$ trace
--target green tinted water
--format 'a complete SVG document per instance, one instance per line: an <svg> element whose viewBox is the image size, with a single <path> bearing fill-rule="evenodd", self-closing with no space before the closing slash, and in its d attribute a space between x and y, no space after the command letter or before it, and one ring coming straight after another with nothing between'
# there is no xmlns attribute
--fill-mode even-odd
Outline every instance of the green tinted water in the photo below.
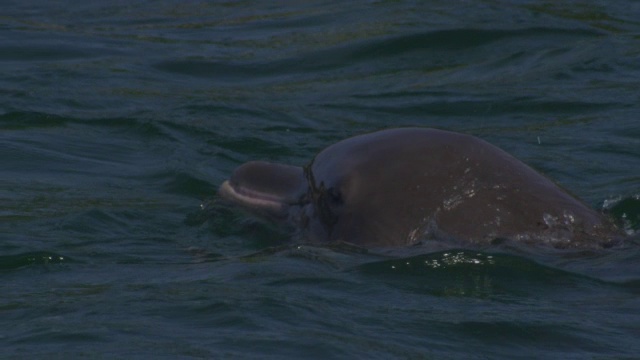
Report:
<svg viewBox="0 0 640 360"><path fill-rule="evenodd" d="M471 133L494 143L550 176L595 207L612 206L612 214L633 232L638 230L640 166L638 5L633 2L578 1L567 3L486 1L462 4L448 1L292 4L147 2L128 3L31 1L7 3L0 18L0 272L2 357L207 358L229 357L318 358L485 358L529 356L535 358L635 357L640 351L639 252L636 244L603 253L500 254L457 251L423 255L401 252L392 257L334 248L296 247L272 248L290 235L233 210L217 209L213 215L199 209L213 197L217 186L242 162L257 159L304 165L321 149L351 135L394 126L427 126Z"/></svg>

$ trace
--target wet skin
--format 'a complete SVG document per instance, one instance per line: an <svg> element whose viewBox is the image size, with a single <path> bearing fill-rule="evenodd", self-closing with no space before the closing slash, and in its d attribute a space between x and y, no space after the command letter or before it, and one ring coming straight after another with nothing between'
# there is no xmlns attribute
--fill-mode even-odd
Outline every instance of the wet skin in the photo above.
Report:
<svg viewBox="0 0 640 360"><path fill-rule="evenodd" d="M380 131L343 140L321 151L307 167L300 167L257 161L245 163L236 169L230 179L221 185L218 193L223 199L259 215L292 224L299 229L304 240L315 243L346 242L365 247L401 247L427 241L455 242L472 245L489 245L506 240L524 243L546 244L557 248L610 246L618 241L621 232L602 214L592 209L547 178L502 150L477 137L441 130L418 128L400 128Z"/></svg>

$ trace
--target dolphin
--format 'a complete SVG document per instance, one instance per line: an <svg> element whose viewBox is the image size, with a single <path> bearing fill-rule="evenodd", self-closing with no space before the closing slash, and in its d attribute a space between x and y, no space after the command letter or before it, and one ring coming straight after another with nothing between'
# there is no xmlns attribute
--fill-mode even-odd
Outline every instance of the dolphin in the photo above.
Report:
<svg viewBox="0 0 640 360"><path fill-rule="evenodd" d="M603 214L591 208L546 177L499 148L475 136L428 128L398 128L379 131L349 138L325 148L306 166L302 167L258 161L247 162L236 169L230 178L220 186L218 193L222 199L260 216L294 225L303 240L312 243L344 242L367 248L398 248L434 241L474 246L490 246L506 240L526 244L547 245L556 248L611 247L619 241L622 231Z"/></svg>

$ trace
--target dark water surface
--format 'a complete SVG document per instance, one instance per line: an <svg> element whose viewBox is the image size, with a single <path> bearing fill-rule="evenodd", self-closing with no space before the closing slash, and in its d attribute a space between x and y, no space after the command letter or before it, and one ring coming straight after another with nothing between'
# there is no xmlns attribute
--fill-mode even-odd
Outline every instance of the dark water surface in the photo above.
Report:
<svg viewBox="0 0 640 360"><path fill-rule="evenodd" d="M640 352L640 246L633 240L622 248L598 252L519 253L456 251L390 257L351 250L300 246L271 249L289 235L233 210L201 211L200 204L210 202L218 185L243 161L259 159L303 165L325 146L352 135L393 126L430 126L474 134L498 145L553 178L594 207L605 208L632 233L640 229L640 1L382 1L356 2L42 1L4 1L0 25L0 358L260 358L636 358Z"/></svg>

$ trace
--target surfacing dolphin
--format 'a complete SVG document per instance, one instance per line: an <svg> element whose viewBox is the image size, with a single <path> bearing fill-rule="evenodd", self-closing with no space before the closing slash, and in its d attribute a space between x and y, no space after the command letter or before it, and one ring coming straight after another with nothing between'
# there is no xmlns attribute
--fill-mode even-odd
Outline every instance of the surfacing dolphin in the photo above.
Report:
<svg viewBox="0 0 640 360"><path fill-rule="evenodd" d="M259 215L291 223L300 230L304 240L314 243L345 242L368 248L408 246L429 241L443 241L466 245L486 246L507 240L520 243L545 244L558 248L613 246L622 234L609 219L566 192L550 180L502 150L477 137L441 130L418 128L400 128L375 132L346 139L324 149L305 168L258 161L245 163L236 169L230 179L220 186L219 195L226 200Z"/></svg>

